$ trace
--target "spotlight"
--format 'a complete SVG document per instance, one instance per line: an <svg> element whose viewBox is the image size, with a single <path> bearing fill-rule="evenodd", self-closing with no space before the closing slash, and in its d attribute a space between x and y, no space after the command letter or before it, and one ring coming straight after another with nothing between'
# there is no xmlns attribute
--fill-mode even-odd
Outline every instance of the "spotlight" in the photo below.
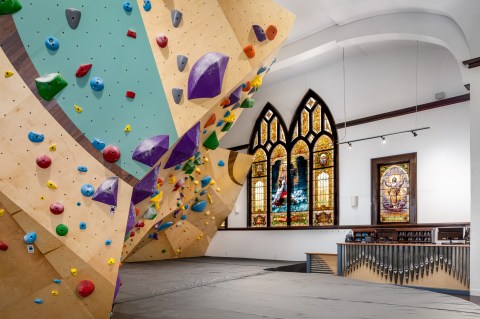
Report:
<svg viewBox="0 0 480 319"><path fill-rule="evenodd" d="M418 134L414 131L412 131L413 137L416 137Z"/></svg>
<svg viewBox="0 0 480 319"><path fill-rule="evenodd" d="M383 136L381 136L382 142L384 145L386 142L386 138Z"/></svg>
<svg viewBox="0 0 480 319"><path fill-rule="evenodd" d="M349 149L353 148L352 147L352 146L351 142L348 142Z"/></svg>

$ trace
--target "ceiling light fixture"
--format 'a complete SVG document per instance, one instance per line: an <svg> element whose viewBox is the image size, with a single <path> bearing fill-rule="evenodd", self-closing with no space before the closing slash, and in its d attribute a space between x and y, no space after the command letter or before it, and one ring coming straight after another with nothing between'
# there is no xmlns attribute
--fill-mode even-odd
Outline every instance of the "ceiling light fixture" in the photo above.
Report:
<svg viewBox="0 0 480 319"><path fill-rule="evenodd" d="M386 138L383 136L381 136L382 142L382 144L386 144Z"/></svg>
<svg viewBox="0 0 480 319"><path fill-rule="evenodd" d="M412 133L415 138L418 134L417 133L418 131L430 129L430 127L422 127L424 128L419 128L411 130L408 130L391 133L375 136L364 138L357 139L338 143L338 145L344 144L348 144L349 148L352 148L352 143L357 142L368 140L381 138L382 139L382 143L386 143L386 137L389 136L402 134L407 133Z"/></svg>

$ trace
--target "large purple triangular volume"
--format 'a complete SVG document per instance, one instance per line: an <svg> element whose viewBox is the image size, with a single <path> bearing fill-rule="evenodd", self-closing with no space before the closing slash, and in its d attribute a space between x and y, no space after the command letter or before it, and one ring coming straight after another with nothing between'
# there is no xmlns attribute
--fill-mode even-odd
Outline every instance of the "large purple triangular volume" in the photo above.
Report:
<svg viewBox="0 0 480 319"><path fill-rule="evenodd" d="M200 140L200 122L196 122L198 123L195 125L184 134L174 147L166 164L164 168L169 168L177 165L188 159L193 156L197 153Z"/></svg>
<svg viewBox="0 0 480 319"><path fill-rule="evenodd" d="M134 186L132 194L132 203L135 205L151 195L155 192L157 183L157 179L159 172L161 163L154 167L149 173L148 173Z"/></svg>
<svg viewBox="0 0 480 319"><path fill-rule="evenodd" d="M129 212L126 229L126 234L130 233L130 232L133 228L136 222L136 215L135 208L132 202L131 201Z"/></svg>
<svg viewBox="0 0 480 319"><path fill-rule="evenodd" d="M101 184L96 190L92 197L92 201L93 200L100 202L113 206L117 206L118 181L118 176L113 176L115 177L110 177L105 180Z"/></svg>
<svg viewBox="0 0 480 319"><path fill-rule="evenodd" d="M151 167L166 153L169 147L169 135L159 135L147 139L141 142L135 149L131 158L142 163Z"/></svg>
<svg viewBox="0 0 480 319"><path fill-rule="evenodd" d="M188 99L205 98L211 98L221 94L224 76L229 58L228 56L218 52L211 52L204 55L198 60L194 64L189 74L188 83Z"/></svg>
<svg viewBox="0 0 480 319"><path fill-rule="evenodd" d="M116 298L120 288L122 286L122 282L120 278L120 276L118 273L117 277L116 284L114 292L114 300L113 298L114 302Z"/></svg>
<svg viewBox="0 0 480 319"><path fill-rule="evenodd" d="M236 103L240 100L242 91L242 85L240 85L237 89L232 92L229 97L230 103L226 106L228 106L232 105Z"/></svg>

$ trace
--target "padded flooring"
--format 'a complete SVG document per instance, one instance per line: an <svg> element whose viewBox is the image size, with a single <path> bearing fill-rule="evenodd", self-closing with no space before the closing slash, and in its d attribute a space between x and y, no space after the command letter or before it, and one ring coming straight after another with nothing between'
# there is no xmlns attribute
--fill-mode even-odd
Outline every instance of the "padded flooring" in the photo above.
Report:
<svg viewBox="0 0 480 319"><path fill-rule="evenodd" d="M114 306L113 319L153 318L210 319L284 318L366 319L401 319L419 318L426 319L449 319L480 318L480 306L456 297L415 289L353 280L329 275L271 271L265 269L290 265L296 262L204 257L186 259L152 262L123 264L120 273L123 283Z"/></svg>

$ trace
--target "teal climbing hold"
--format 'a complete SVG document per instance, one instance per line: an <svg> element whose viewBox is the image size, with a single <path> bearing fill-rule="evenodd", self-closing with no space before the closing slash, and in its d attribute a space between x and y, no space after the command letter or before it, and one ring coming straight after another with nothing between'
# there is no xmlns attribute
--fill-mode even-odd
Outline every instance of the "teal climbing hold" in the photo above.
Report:
<svg viewBox="0 0 480 319"><path fill-rule="evenodd" d="M173 222L166 222L158 226L158 232L159 232L168 228L172 226L173 224Z"/></svg>
<svg viewBox="0 0 480 319"><path fill-rule="evenodd" d="M27 233L24 237L24 242L27 244L34 244L34 243L36 240L37 236L36 232L29 232L31 233Z"/></svg>
<svg viewBox="0 0 480 319"><path fill-rule="evenodd" d="M153 220L157 216L157 212L154 206L153 205L147 209L142 217L144 219L149 220Z"/></svg>
<svg viewBox="0 0 480 319"><path fill-rule="evenodd" d="M201 182L202 188L207 187L205 186L209 185L210 182L212 178L210 177L212 176L207 176L205 177L201 180Z"/></svg>
<svg viewBox="0 0 480 319"><path fill-rule="evenodd" d="M1 0L0 3L0 15L3 15L12 14L22 9L22 6L18 0Z"/></svg>
<svg viewBox="0 0 480 319"><path fill-rule="evenodd" d="M225 166L225 162L222 160L221 159L218 163L218 166L222 167Z"/></svg>
<svg viewBox="0 0 480 319"><path fill-rule="evenodd" d="M39 304L43 304L43 300L41 299L34 299L34 303Z"/></svg>
<svg viewBox="0 0 480 319"><path fill-rule="evenodd" d="M209 149L214 150L219 146L219 142L216 133L216 131L213 131L208 138L204 141L203 146Z"/></svg>
<svg viewBox="0 0 480 319"><path fill-rule="evenodd" d="M41 97L49 102L57 94L67 86L68 84L59 73L52 73L44 77L38 78L35 80L36 86L38 90Z"/></svg>
<svg viewBox="0 0 480 319"><path fill-rule="evenodd" d="M204 200L202 200L192 205L191 210L195 212L204 212L206 208L207 202Z"/></svg>

